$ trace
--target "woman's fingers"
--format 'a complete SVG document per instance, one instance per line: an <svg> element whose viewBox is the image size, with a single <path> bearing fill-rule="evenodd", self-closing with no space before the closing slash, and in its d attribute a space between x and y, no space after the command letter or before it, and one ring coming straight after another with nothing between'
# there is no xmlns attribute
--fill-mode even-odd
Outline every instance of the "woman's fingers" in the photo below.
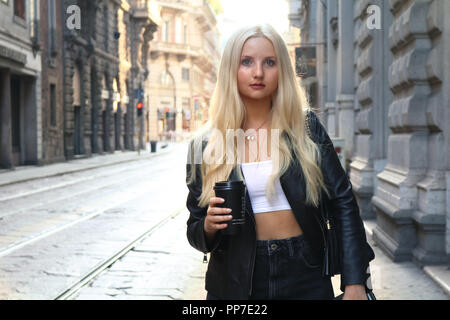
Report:
<svg viewBox="0 0 450 320"><path fill-rule="evenodd" d="M230 214L232 210L229 208L216 207L216 204L224 203L224 199L217 197L211 197L210 200L210 204L208 210L207 209L206 225L205 227L209 230L217 230L226 228L227 226L226 222L232 219L232 217Z"/></svg>
<svg viewBox="0 0 450 320"><path fill-rule="evenodd" d="M231 209L229 208L216 207L216 204L219 204L224 202L224 200L223 198L215 197L211 197L210 199L210 203L209 207L207 211L207 214L212 215L220 215L227 214L231 213Z"/></svg>
<svg viewBox="0 0 450 320"><path fill-rule="evenodd" d="M215 207L210 207L209 209L209 213L212 215L220 215L227 214L231 213L231 209L227 208Z"/></svg>
<svg viewBox="0 0 450 320"><path fill-rule="evenodd" d="M215 197L211 197L210 200L210 207L216 206L214 205L217 203L223 203L224 201L224 199L223 198Z"/></svg>
<svg viewBox="0 0 450 320"><path fill-rule="evenodd" d="M211 222L216 223L220 223L226 221L228 221L232 219L232 216L230 215L225 215L219 214L221 215L214 215L210 217Z"/></svg>

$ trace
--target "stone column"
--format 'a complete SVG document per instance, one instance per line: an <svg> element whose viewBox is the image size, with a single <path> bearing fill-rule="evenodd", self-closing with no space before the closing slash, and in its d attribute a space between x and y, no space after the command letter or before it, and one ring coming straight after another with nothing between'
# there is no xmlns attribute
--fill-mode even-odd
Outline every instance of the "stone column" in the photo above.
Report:
<svg viewBox="0 0 450 320"><path fill-rule="evenodd" d="M13 168L12 157L12 143L11 110L11 102L10 73L10 69L0 69L0 168Z"/></svg>
<svg viewBox="0 0 450 320"><path fill-rule="evenodd" d="M356 97L359 107L359 111L356 115L356 129L359 134L355 136L355 146L352 161L350 165L351 171L350 175L354 191L359 203L362 218L367 219L375 218L375 211L371 203L371 199L376 185L376 175L384 168L386 161L386 143L388 134L387 121L387 107L392 99L388 84L388 68L392 61L392 57L387 42L388 35L387 30L392 20L387 3L381 0L373 3L381 10L373 16L368 14L367 9L369 5L366 1L358 0L355 4L355 15L356 19L355 32L357 51L355 58L356 64L356 78L358 79ZM368 18L381 20L380 29L368 28Z"/></svg>
<svg viewBox="0 0 450 320"><path fill-rule="evenodd" d="M91 92L92 94L91 85L91 74L90 76L91 69L88 56L84 56L85 62L83 69L83 73L81 76L83 81L82 104L82 112L83 110L82 119L82 138L82 146L83 154L87 156L92 156L92 121L91 119L92 115Z"/></svg>
<svg viewBox="0 0 450 320"><path fill-rule="evenodd" d="M325 118L323 120L327 127L327 131L330 136L336 136L335 113L336 83L336 46L338 41L337 36L337 2L334 0L328 0L327 5L327 16L326 20L327 30L327 87L325 107Z"/></svg>
<svg viewBox="0 0 450 320"><path fill-rule="evenodd" d="M325 44L326 40L327 16L326 17L327 12L326 10L325 3L321 2L317 4L317 27L316 31L317 33L316 38L318 43L316 46L316 75L318 83L317 84L318 89L317 92L317 105L320 111L320 113L324 112L324 107L327 100L327 83L326 70L327 66L326 57L326 50L327 48Z"/></svg>
<svg viewBox="0 0 450 320"><path fill-rule="evenodd" d="M393 130L388 139L388 151L386 168L378 175L378 184L373 201L377 214L377 225L374 231L374 238L382 249L395 261L414 259L419 264L440 263L445 260L445 162L443 130L447 125L442 116L444 108L442 78L442 61L445 60L441 49L443 12L445 2L429 0L415 1L390 1L393 23L389 30L389 42L394 58L389 70L389 84L394 98L389 107L389 127Z"/></svg>
<svg viewBox="0 0 450 320"><path fill-rule="evenodd" d="M353 0L339 0L338 17L338 34L339 42L337 52L337 77L336 81L337 127L336 136L345 139L345 158L350 160L352 153L353 146L354 124L354 69L352 56L354 56L353 39L350 35L354 34L353 25Z"/></svg>
<svg viewBox="0 0 450 320"><path fill-rule="evenodd" d="M412 253L414 259L419 265L448 263L448 258L445 247L446 213L446 206L445 202L446 190L445 172L450 167L446 167L446 151L444 146L450 147L449 141L445 139L450 122L445 120L443 116L450 106L448 96L449 80L444 72L449 72L448 49L450 38L449 29L445 30L444 22L449 8L448 1L431 0L422 2L421 7L427 13L424 25L428 38L418 42L418 47L424 55L424 72L430 92L422 107L428 132L428 138L423 149L428 151L426 155L427 170L424 178L416 186L418 198L417 207L413 212L412 217L416 226L416 232L417 244ZM410 157L416 156L417 151L414 150ZM447 56L443 49L447 45ZM420 8L420 4L416 10Z"/></svg>
<svg viewBox="0 0 450 320"><path fill-rule="evenodd" d="M446 182L446 239L445 243L447 259L450 268L450 126L448 125L450 123L450 102L450 90L443 90L443 102L442 106L448 106L445 108L444 115L445 123L448 124L444 127L445 137L445 152ZM443 57L450 57L450 19L445 19L443 32L447 40L443 43L444 49ZM443 59L443 64L442 69L446 71L443 77L444 81L444 88L449 88L450 84L450 63L449 59ZM450 12L450 1L445 1L444 10L441 12Z"/></svg>
<svg viewBox="0 0 450 320"><path fill-rule="evenodd" d="M40 84L40 76L38 77L24 77L22 81L23 107L23 116L24 127L22 131L23 133L23 148L21 151L24 161L22 162L26 165L33 165L37 164L39 159L38 148L41 149L41 142L38 137L42 132L42 121L39 121L40 119L38 112L40 108L40 97L42 92Z"/></svg>

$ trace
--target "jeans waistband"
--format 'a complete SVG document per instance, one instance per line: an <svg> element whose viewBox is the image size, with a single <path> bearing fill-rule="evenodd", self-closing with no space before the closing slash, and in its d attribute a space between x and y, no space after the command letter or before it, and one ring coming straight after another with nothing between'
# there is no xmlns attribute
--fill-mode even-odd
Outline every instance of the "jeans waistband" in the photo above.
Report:
<svg viewBox="0 0 450 320"><path fill-rule="evenodd" d="M275 252L282 250L288 250L291 254L294 249L298 249L303 247L305 243L305 238L303 234L301 235L284 239L264 240L257 240L256 246L257 254L262 255L269 255Z"/></svg>

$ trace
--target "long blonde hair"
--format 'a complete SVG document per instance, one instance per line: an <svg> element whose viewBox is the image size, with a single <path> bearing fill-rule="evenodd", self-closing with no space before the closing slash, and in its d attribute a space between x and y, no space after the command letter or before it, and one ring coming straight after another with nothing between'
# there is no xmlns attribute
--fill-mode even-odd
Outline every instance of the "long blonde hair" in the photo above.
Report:
<svg viewBox="0 0 450 320"><path fill-rule="evenodd" d="M196 150L196 161L191 157L191 174L187 179L188 185L195 180L197 175L196 170L200 169L202 181L202 191L199 199L199 206L204 207L208 205L210 198L214 196L214 184L219 181L227 180L237 161L237 146L233 142L232 149L234 157L232 162L226 161L198 161L203 139L209 140L202 156L214 154L218 145L222 150L222 157L217 158L216 153L216 160L224 160L223 156L226 152L226 147L223 143L223 137L227 136L227 130L239 130L245 118L245 107L238 91L237 76L243 46L246 40L253 37L264 37L272 42L277 57L278 69L278 87L272 99L272 114L271 129L279 129L284 138L279 139L277 144L279 157L266 186L266 195L271 201L276 193L275 188L275 183L286 171L294 159L292 153L293 152L302 170L306 186L306 203L317 207L322 189L327 193L320 167L321 156L319 148L309 137L306 131L305 124L306 112L311 109L307 99L305 89L298 84L290 57L285 42L272 26L266 24L240 28L227 41L221 60L217 81L210 105L208 122L199 130L193 140L191 153ZM241 171L237 170L238 177L243 180Z"/></svg>

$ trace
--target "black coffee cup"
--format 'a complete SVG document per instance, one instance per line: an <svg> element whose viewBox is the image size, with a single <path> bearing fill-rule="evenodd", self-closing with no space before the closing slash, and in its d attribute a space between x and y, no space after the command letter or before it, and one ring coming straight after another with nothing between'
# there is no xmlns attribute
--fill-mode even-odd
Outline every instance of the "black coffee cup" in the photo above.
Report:
<svg viewBox="0 0 450 320"><path fill-rule="evenodd" d="M215 184L214 189L216 196L224 199L225 201L223 203L217 204L217 207L228 208L232 209L231 215L233 216L232 220L225 222L228 224L227 228L221 230L223 234L232 235L237 234L241 230L241 226L245 223L245 185L243 181L222 181Z"/></svg>

